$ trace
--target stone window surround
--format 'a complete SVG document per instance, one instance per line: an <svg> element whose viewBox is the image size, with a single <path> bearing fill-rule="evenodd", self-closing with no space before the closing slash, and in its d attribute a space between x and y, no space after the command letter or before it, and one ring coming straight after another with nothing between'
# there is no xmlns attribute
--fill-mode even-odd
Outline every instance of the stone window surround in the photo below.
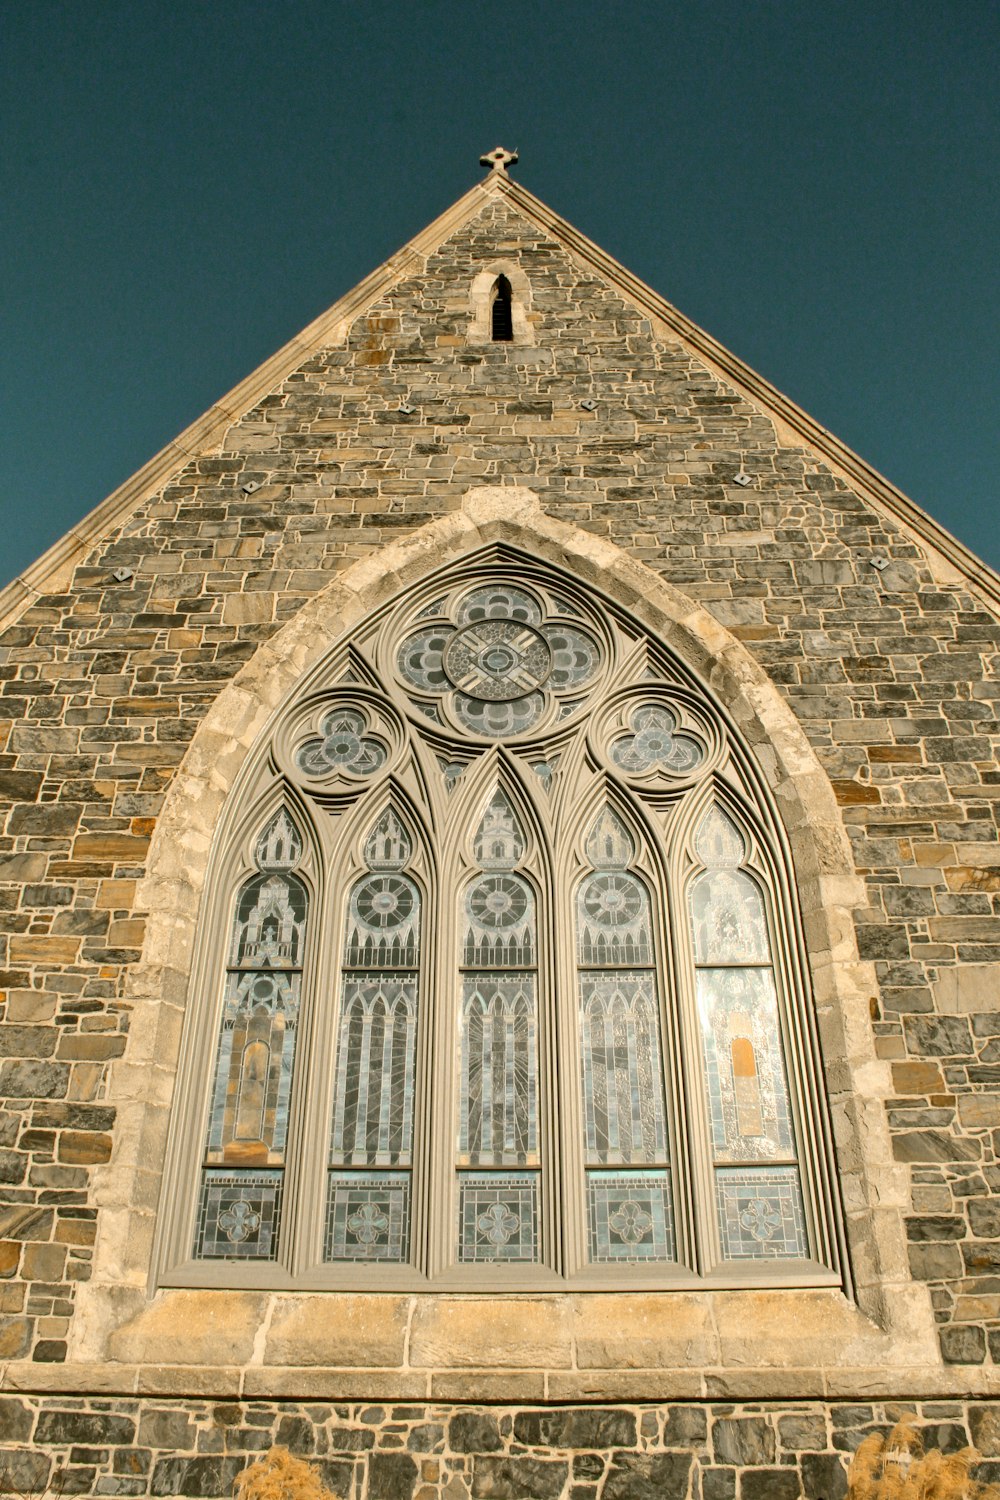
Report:
<svg viewBox="0 0 1000 1500"><path fill-rule="evenodd" d="M489 268L475 275L470 287L470 307L471 319L468 331L468 341L473 344L493 344L491 319L492 315L493 290L499 276L505 276L511 287L512 339L502 344L530 345L535 343L534 327L529 315L531 303L531 287L527 275L517 262L503 259L493 262Z"/></svg>
<svg viewBox="0 0 1000 1500"><path fill-rule="evenodd" d="M734 729L679 660L659 686L684 720L683 742L699 746L700 766L678 771L679 811L662 788L647 797L612 781L557 740L563 769L557 795L534 807L522 748L505 734L479 745L460 782L447 791L436 755L413 724L415 703L437 695L422 677L395 683L402 642L427 630L429 613L450 615L470 589L524 587L564 609L594 647L584 721L575 713L576 734L606 738L630 722L620 696L643 690L636 640L570 572L481 547L430 573L305 674L249 757L216 827L191 971L189 1005L165 1164L155 1262L156 1286L294 1291L543 1292L671 1290L848 1285L829 1138L791 874L776 814ZM510 867L535 895L540 940L530 965L537 988L540 1094L563 1128L540 1126L532 1175L543 1244L538 1259L467 1263L453 1242L457 1084L437 1062L455 1051L458 1023L451 912L475 862L468 840L491 789L502 790L522 824L522 848ZM589 1208L583 1125L574 1108L582 1089L575 946L576 874L555 901L551 870L589 860L580 844L600 805L617 808L631 830L632 866L650 905L648 971L657 999L660 1064L667 1078L671 1219L677 1255L630 1263L593 1260L587 1251ZM412 1260L325 1258L333 1058L338 1032L338 955L343 951L343 891L367 865L360 843L389 806L409 829L410 849L402 868L422 892L418 1029L413 1153L394 1169L405 1173L414 1229ZM769 925L769 972L774 974L795 1140L779 1155L795 1164L807 1235L800 1257L728 1258L717 1238L717 1173L709 1125L700 1112L705 1070L687 896L700 864L692 843L705 808L728 806ZM192 1224L203 1212L204 1121L219 1043L218 995L220 955L230 950L234 904L255 874L260 831L282 806L290 813L302 839L294 876L310 895L302 1008L295 1026L297 1080L283 1158L282 1228L275 1257L192 1257ZM301 743L344 694L385 751L374 775L330 783L300 763ZM543 711L531 734L559 735L562 722ZM722 1157L729 1169L771 1167L763 1153L747 1161ZM567 683L550 695L552 708L584 690ZM467 727L460 713L450 730L462 739ZM440 847L429 848L429 828L439 829ZM225 1172L216 1140L213 1172ZM645 834L650 799L658 807ZM244 1178L252 1198L258 1178Z"/></svg>
<svg viewBox="0 0 1000 1500"><path fill-rule="evenodd" d="M909 1279L901 1212L908 1207L908 1173L893 1161L884 1108L890 1068L875 1057L869 1017L874 967L858 960L851 912L865 901L830 784L793 713L749 652L703 608L605 540L546 516L529 490L502 486L468 491L462 509L353 564L260 649L213 705L193 739L158 823L139 900L150 915L143 958L133 971L127 997L135 1010L126 1054L112 1069L109 1099L119 1109L113 1160L94 1175L100 1215L93 1281L81 1286L67 1366L53 1367L46 1379L58 1388L83 1388L99 1366L104 1389L171 1388L171 1367L185 1366L200 1390L355 1391L378 1397L487 1388L496 1398L523 1390L526 1369L542 1369L546 1393L599 1390L604 1398L647 1387L653 1371L660 1392L754 1394L777 1384L843 1394L862 1391L875 1372L905 1371L909 1390L947 1391L951 1378L938 1350L927 1289ZM445 560L497 540L521 547L595 584L665 639L722 698L755 754L781 811L796 872L835 1136L856 1305L833 1289L467 1297L426 1294L404 1296L150 1290L153 1234L192 950L213 828L234 780L262 730L303 674L370 611ZM305 1333L302 1358L296 1354L295 1328Z"/></svg>

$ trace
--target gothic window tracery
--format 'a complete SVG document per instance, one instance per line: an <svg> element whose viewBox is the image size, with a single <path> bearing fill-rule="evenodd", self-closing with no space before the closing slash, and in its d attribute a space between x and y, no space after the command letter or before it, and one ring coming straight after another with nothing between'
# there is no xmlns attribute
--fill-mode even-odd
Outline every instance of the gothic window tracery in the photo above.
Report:
<svg viewBox="0 0 1000 1500"><path fill-rule="evenodd" d="M832 1182L793 889L776 820L746 747L695 677L635 621L562 573L496 552L412 591L359 628L304 687L260 751L259 793L268 803L250 836L220 832L221 868L229 868L228 928L220 1010L203 1004L193 1024L190 1066L211 1049L197 1204L174 1236L165 1276L192 1285L222 1261L262 1285L518 1287L711 1284L732 1285L773 1272L800 1285L837 1282ZM220 984L210 942L198 982ZM247 810L235 808L231 828L251 826Z"/></svg>

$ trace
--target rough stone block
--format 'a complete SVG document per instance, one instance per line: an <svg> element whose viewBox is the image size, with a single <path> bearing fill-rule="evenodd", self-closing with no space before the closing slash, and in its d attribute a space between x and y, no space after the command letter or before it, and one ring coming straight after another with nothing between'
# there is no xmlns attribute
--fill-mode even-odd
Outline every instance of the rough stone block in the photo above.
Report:
<svg viewBox="0 0 1000 1500"><path fill-rule="evenodd" d="M308 1366L366 1365L392 1367L402 1365L408 1313L408 1301L405 1297L342 1294L299 1298L279 1298L276 1303L265 1345L265 1362L273 1365Z"/></svg>
<svg viewBox="0 0 1000 1500"><path fill-rule="evenodd" d="M554 1298L522 1299L439 1298L421 1298L415 1310L410 1339L410 1364L415 1368L429 1367L512 1368L565 1368L571 1364L570 1317L566 1301Z"/></svg>

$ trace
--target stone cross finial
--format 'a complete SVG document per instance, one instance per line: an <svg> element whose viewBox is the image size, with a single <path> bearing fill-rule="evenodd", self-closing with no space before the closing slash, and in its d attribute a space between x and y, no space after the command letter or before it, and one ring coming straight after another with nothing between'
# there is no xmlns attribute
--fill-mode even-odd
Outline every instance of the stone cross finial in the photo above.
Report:
<svg viewBox="0 0 1000 1500"><path fill-rule="evenodd" d="M516 150L512 152L499 146L481 156L480 161L481 165L490 167L492 171L506 175L507 167L518 162L518 154Z"/></svg>

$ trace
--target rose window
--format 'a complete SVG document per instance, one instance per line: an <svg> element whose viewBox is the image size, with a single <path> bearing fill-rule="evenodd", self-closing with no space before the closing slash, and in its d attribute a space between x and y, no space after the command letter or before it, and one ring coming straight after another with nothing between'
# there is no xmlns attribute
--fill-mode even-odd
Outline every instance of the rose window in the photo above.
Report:
<svg viewBox="0 0 1000 1500"><path fill-rule="evenodd" d="M459 598L450 619L433 622L405 639L397 652L396 667L402 679L417 695L438 700L425 706L435 717L442 704L461 728L495 739L520 734L537 725L553 702L563 705L595 680L604 656L596 637L576 623L546 612L540 601L524 590L509 585L475 589ZM431 608L445 610L445 600Z"/></svg>

